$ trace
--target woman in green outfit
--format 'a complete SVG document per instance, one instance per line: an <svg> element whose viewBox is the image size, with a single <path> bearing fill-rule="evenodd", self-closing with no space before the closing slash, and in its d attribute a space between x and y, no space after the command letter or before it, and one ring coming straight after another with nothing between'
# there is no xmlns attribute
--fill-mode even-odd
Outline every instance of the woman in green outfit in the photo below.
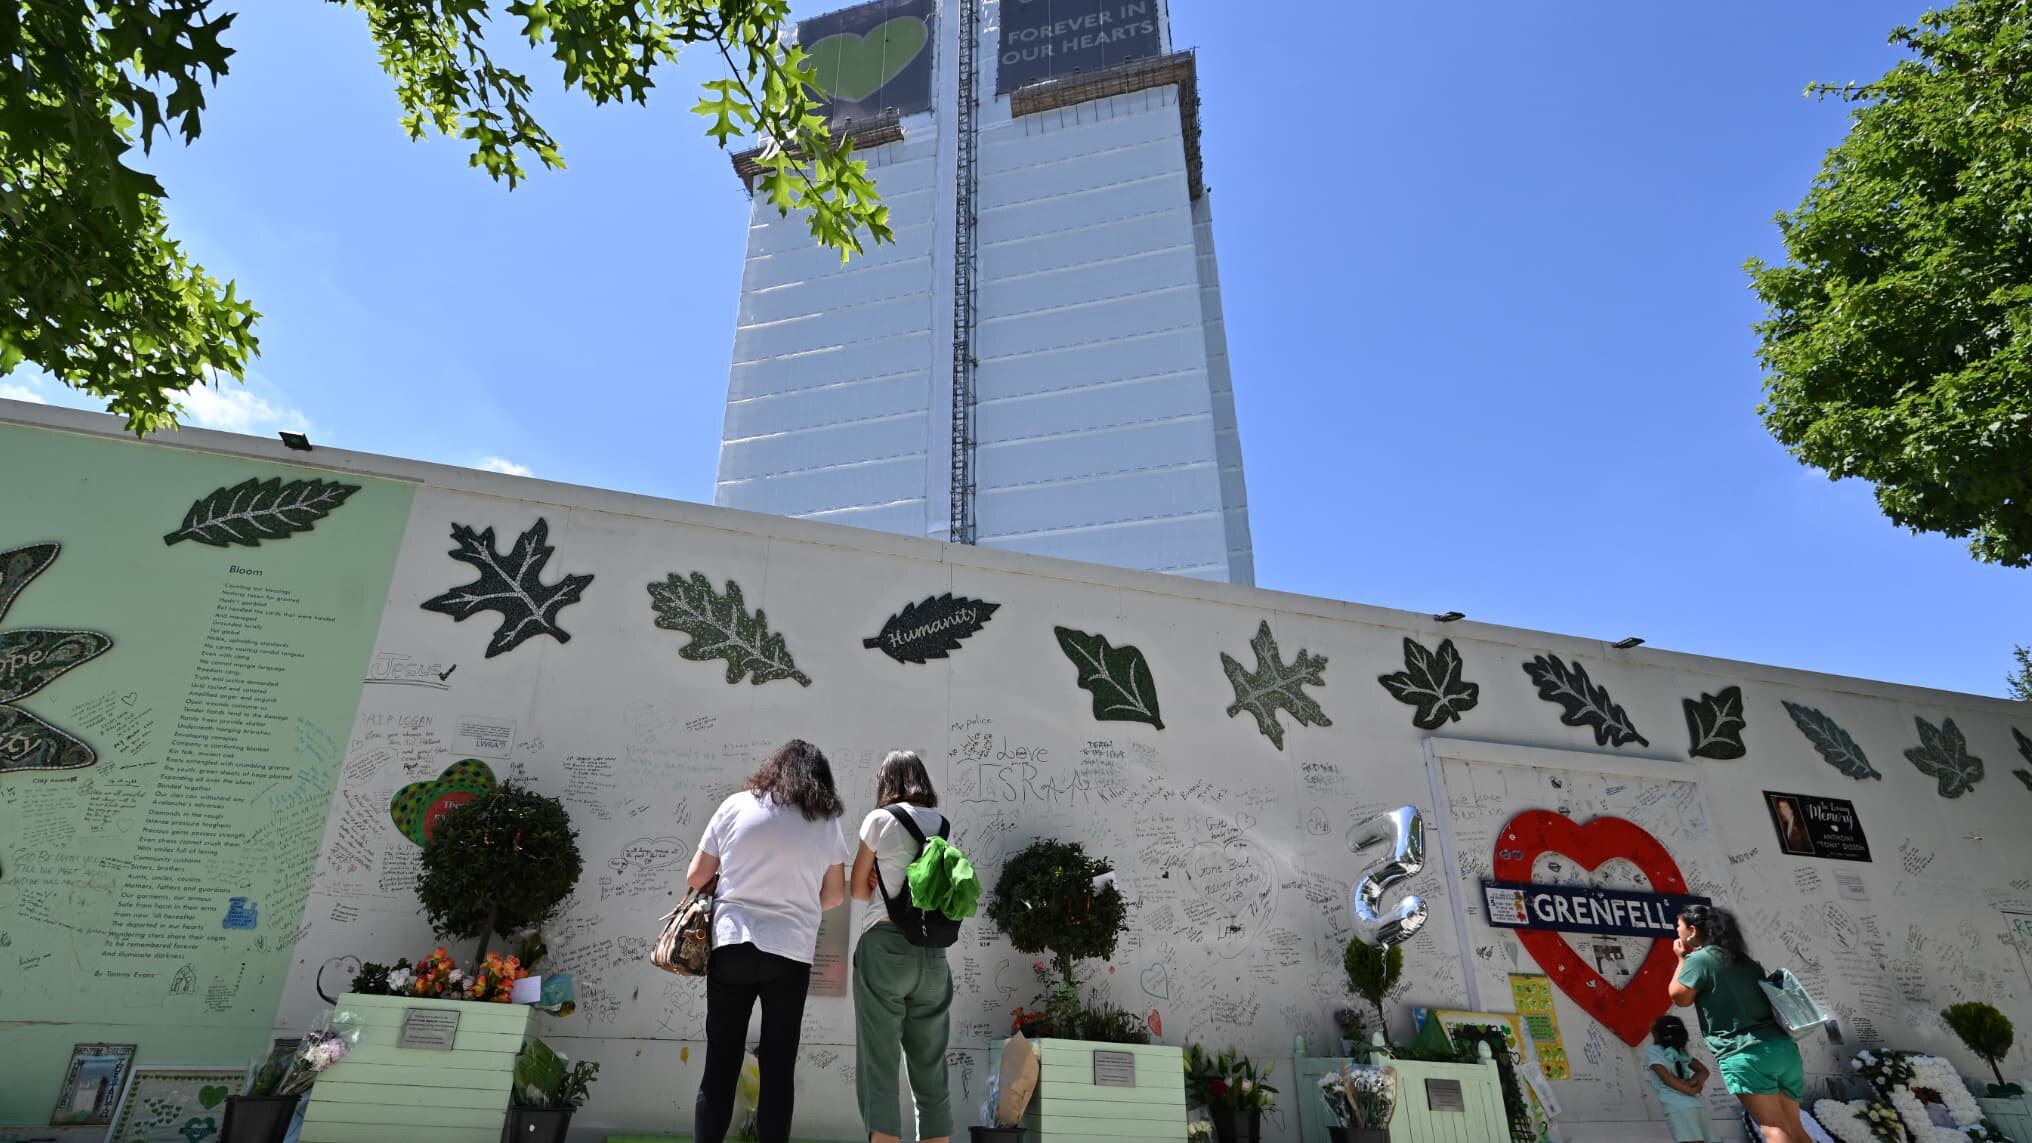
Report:
<svg viewBox="0 0 2032 1143"><path fill-rule="evenodd" d="M946 1143L952 1127L946 1060L953 984L944 949L912 944L888 914L889 901L911 902L906 870L917 855L919 842L889 807L901 809L924 837L937 836L945 823L925 765L914 751L893 751L884 759L877 782L877 808L866 817L859 832L860 844L849 880L851 896L865 904L861 935L852 960L856 1029L856 1086L860 1113L873 1143L897 1143L901 1133L898 1080L899 1054L907 1070L915 1108L918 1138L926 1143Z"/></svg>
<svg viewBox="0 0 2032 1143"><path fill-rule="evenodd" d="M1694 904L1680 912L1673 949L1680 961L1668 990L1674 1005L1695 1007L1706 1044L1715 1056L1727 1090L1736 1095L1760 1129L1765 1143L1810 1143L1799 1112L1804 1093L1803 1063L1796 1044L1778 1021L1760 985L1765 970L1749 954L1733 918L1722 909Z"/></svg>

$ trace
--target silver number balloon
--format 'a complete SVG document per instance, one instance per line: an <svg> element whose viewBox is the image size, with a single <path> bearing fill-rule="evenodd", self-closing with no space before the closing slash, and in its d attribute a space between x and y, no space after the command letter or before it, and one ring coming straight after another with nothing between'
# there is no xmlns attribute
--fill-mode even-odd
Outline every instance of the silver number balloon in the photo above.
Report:
<svg viewBox="0 0 2032 1143"><path fill-rule="evenodd" d="M1368 865L1350 895L1355 935L1365 943L1381 948L1405 942L1415 935L1428 919L1427 903L1416 894L1407 894L1386 912L1383 908L1384 895L1393 887L1420 873L1424 866L1424 834L1421 812L1414 806L1404 806L1355 825L1348 834L1349 849L1357 853L1379 843L1387 844L1387 851Z"/></svg>

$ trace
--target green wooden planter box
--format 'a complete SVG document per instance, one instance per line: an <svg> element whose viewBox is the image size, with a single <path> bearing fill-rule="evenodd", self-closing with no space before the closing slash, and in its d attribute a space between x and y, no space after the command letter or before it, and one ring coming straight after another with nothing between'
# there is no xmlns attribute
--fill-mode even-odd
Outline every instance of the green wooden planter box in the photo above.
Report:
<svg viewBox="0 0 2032 1143"><path fill-rule="evenodd" d="M1185 1137L1186 1115L1182 1048L1164 1045L1130 1045L1048 1038L1030 1041L1039 1056L1039 1083L1021 1124L1026 1130L1026 1143L1177 1143ZM1134 1086L1096 1082L1096 1053L1102 1053L1101 1067L1103 1078L1126 1078L1119 1053L1133 1058ZM999 1068L1004 1040L993 1044L988 1074Z"/></svg>
<svg viewBox="0 0 2032 1143"><path fill-rule="evenodd" d="M1391 1059L1387 1064L1397 1070L1399 1099L1389 1127L1391 1143L1509 1143L1510 1137L1498 1067L1492 1060L1476 1064L1455 1064ZM1296 1042L1294 1069L1296 1073L1283 1098L1296 1098L1299 1111L1301 1143L1327 1143L1330 1119L1318 1087L1321 1077L1352 1061L1345 1057L1307 1056L1302 1036ZM1434 1110L1429 1106L1426 1079L1459 1082L1464 1109L1458 1111Z"/></svg>
<svg viewBox="0 0 2032 1143"><path fill-rule="evenodd" d="M401 1138L447 1143L500 1143L508 1107L514 1060L531 1030L534 1009L520 1005L345 994L336 1005L335 1020L359 1029L359 1038L345 1058L325 1072L312 1087L299 1143L372 1143ZM406 1010L456 1012L460 1018L451 1050L397 1047Z"/></svg>
<svg viewBox="0 0 2032 1143"><path fill-rule="evenodd" d="M2032 1098L2020 1096L1993 1099L1980 1097L1977 1101L1985 1116L1996 1124L2013 1143L2032 1143Z"/></svg>

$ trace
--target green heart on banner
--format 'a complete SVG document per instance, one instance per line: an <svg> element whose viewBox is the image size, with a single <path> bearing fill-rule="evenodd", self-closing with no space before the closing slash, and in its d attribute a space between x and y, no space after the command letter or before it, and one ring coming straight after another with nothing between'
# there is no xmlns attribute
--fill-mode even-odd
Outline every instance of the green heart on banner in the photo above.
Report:
<svg viewBox="0 0 2032 1143"><path fill-rule="evenodd" d="M208 1110L216 1107L227 1098L230 1092L227 1087L220 1085L209 1085L200 1088L198 1098L202 1107Z"/></svg>
<svg viewBox="0 0 2032 1143"><path fill-rule="evenodd" d="M806 49L817 75L819 88L833 98L858 103L873 95L910 65L925 49L929 39L923 20L907 16L890 19L861 36L847 31L822 38Z"/></svg>

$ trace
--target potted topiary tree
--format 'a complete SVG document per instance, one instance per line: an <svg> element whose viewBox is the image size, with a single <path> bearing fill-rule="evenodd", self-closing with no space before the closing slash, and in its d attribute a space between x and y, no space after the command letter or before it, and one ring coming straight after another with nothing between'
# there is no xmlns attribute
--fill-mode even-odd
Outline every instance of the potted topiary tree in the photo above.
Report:
<svg viewBox="0 0 2032 1143"><path fill-rule="evenodd" d="M1377 1030L1387 1039L1387 1019L1382 1003L1401 980L1403 957L1401 945L1393 944L1384 949L1365 943L1358 937L1350 939L1344 954L1344 967L1350 987L1356 995L1368 1002L1377 1013Z"/></svg>
<svg viewBox="0 0 2032 1143"><path fill-rule="evenodd" d="M2014 1027L2006 1015L1988 1003L1972 1001L1954 1004L1940 1013L1943 1020L1971 1051L1990 1065L1996 1082L1988 1087L1987 1098L1994 1100L2016 1100L2025 1094L2019 1085L2005 1082L1998 1063L2008 1055L2015 1039Z"/></svg>
<svg viewBox="0 0 2032 1143"><path fill-rule="evenodd" d="M576 885L583 867L568 813L558 799L543 796L510 782L447 814L424 845L416 891L435 932L445 937L480 940L473 957L477 966L493 936L535 926L548 919Z"/></svg>
<svg viewBox="0 0 2032 1143"><path fill-rule="evenodd" d="M338 1004L337 1019L358 1030L358 1042L346 1061L333 1067L314 1089L304 1118L305 1127L374 1124L392 1131L402 1127L443 1129L445 1133L499 1135L507 1118L515 1062L533 1024L532 1007L512 1002L515 983L527 974L518 957L486 953L492 936L536 926L551 916L575 886L583 867L568 814L559 801L506 782L441 818L424 846L417 892L434 930L447 939L479 939L470 973L442 947L413 965L367 966ZM498 1093L498 1098L461 1097L453 1106L438 1096L447 1087Z"/></svg>
<svg viewBox="0 0 2032 1143"><path fill-rule="evenodd" d="M1088 1119L1081 1114L1097 1104L1119 1109L1120 1101L1106 1098L1117 1088L1139 1089L1139 1118L1180 1139L1185 1131L1184 1063L1180 1048L1152 1044L1140 1018L1108 1003L1080 1001L1078 970L1083 961L1112 959L1127 919L1127 905L1107 861L1087 855L1082 845L1045 839L1032 843L1004 864L985 913L1021 952L1044 957L1036 966L1046 994L1041 1012L1017 1011L1014 1029L1028 1036L1040 1063L1040 1079L1023 1124L1039 1143L1078 1139Z"/></svg>

